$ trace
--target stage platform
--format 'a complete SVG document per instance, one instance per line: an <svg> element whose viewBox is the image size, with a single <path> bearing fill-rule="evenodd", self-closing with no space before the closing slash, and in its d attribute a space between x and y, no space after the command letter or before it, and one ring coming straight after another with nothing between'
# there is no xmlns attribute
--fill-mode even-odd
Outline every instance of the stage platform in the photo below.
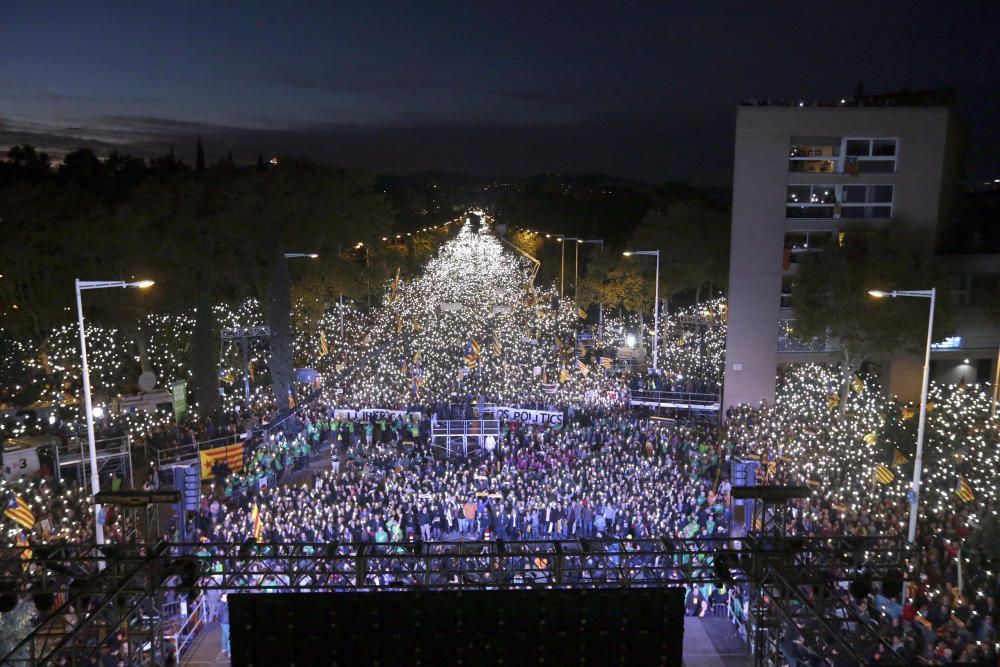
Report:
<svg viewBox="0 0 1000 667"><path fill-rule="evenodd" d="M738 636L732 623L726 617L686 618L685 627L683 647L683 667L741 667L747 664L745 644ZM221 630L219 624L210 624L194 642L192 647L180 662L185 667L220 667L231 663L220 651Z"/></svg>

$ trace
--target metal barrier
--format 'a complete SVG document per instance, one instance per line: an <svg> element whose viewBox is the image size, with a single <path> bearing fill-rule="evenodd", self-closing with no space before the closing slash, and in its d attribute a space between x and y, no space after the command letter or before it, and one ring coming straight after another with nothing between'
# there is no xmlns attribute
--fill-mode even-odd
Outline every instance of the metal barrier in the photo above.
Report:
<svg viewBox="0 0 1000 667"><path fill-rule="evenodd" d="M630 394L630 405L639 405L657 408L670 408L700 411L719 411L721 403L720 394L710 393L682 392L647 390L632 390Z"/></svg>
<svg viewBox="0 0 1000 667"><path fill-rule="evenodd" d="M99 474L109 469L113 472L119 472L122 479L132 486L133 476L131 457L131 438L127 435L95 440L95 448L97 464ZM56 446L57 475L62 478L64 468L75 468L77 478L83 487L89 488L90 458L88 441L85 434L70 439Z"/></svg>
<svg viewBox="0 0 1000 667"><path fill-rule="evenodd" d="M499 420L478 419L480 420L433 420L431 427L431 445L445 450L446 454L450 456L458 449L462 455L468 457L470 452L470 444L476 448L472 451L482 451L486 446L486 439L491 435L494 439L494 444L499 445L501 431Z"/></svg>
<svg viewBox="0 0 1000 667"><path fill-rule="evenodd" d="M183 605L179 602L177 610L172 613L172 605L164 605L164 612L166 616L175 616L178 620L177 625L164 629L164 639L168 649L173 651L175 665L181 665L181 656L207 622L207 608L204 594L200 595L186 614L182 613Z"/></svg>

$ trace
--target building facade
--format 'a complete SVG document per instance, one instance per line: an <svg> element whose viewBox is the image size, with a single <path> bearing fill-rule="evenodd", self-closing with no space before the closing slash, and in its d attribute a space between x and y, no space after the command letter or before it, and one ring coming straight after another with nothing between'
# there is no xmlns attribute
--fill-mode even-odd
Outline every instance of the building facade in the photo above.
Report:
<svg viewBox="0 0 1000 667"><path fill-rule="evenodd" d="M961 130L950 106L842 106L739 106L736 127L724 405L774 400L777 367L784 363L837 360L836 341L799 342L792 335L795 324L791 306L791 282L803 253L816 252L845 232L888 229L919 239L932 255L950 214L961 157ZM983 324L969 340L978 349L959 348L943 350L939 374L956 374L949 360L977 368L983 356L989 365L996 352L995 329ZM919 390L920 359L901 357L888 363L890 389L901 396L912 396L911 386ZM930 288L916 277L912 289Z"/></svg>

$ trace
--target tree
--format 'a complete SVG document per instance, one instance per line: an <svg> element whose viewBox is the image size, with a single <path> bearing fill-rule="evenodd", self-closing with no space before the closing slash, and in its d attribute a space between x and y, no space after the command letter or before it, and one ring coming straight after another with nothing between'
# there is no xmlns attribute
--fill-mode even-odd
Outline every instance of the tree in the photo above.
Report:
<svg viewBox="0 0 1000 667"><path fill-rule="evenodd" d="M802 341L833 339L839 346L842 357L841 369L843 382L840 406L845 411L851 381L863 363L897 351L920 352L925 338L928 303L922 299L900 299L885 303L868 295L868 290L927 289L935 285L935 277L928 258L920 253L899 234L867 233L847 233L815 253L811 253L801 260L792 285L792 306L795 317L795 337ZM935 319L935 328L939 333L947 327L946 293L938 291L940 308Z"/></svg>
<svg viewBox="0 0 1000 667"><path fill-rule="evenodd" d="M205 156L201 138L197 138L196 151L195 170L202 173L205 169Z"/></svg>
<svg viewBox="0 0 1000 667"><path fill-rule="evenodd" d="M669 205L663 209L653 209L645 215L632 236L631 247L638 250L659 249L661 253L661 296L674 297L684 292L693 292L693 303L699 303L705 295L712 297L712 288L726 284L729 258L729 215L727 211L696 201L681 201Z"/></svg>

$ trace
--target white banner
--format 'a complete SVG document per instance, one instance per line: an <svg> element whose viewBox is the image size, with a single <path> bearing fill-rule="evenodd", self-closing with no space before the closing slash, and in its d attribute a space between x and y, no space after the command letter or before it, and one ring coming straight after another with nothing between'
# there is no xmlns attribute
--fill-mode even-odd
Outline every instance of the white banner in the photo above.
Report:
<svg viewBox="0 0 1000 667"><path fill-rule="evenodd" d="M564 416L562 412L530 410L512 407L503 407L499 406L495 408L495 412L497 419L504 421L510 421L515 420L527 424L543 426L562 426L564 422Z"/></svg>
<svg viewBox="0 0 1000 667"><path fill-rule="evenodd" d="M334 409L334 417L337 419L345 419L367 421L371 416L375 416L377 419L386 418L404 417L411 416L420 421L421 416L421 412L408 412L404 410L397 410L370 408L359 409L361 410L341 409Z"/></svg>

